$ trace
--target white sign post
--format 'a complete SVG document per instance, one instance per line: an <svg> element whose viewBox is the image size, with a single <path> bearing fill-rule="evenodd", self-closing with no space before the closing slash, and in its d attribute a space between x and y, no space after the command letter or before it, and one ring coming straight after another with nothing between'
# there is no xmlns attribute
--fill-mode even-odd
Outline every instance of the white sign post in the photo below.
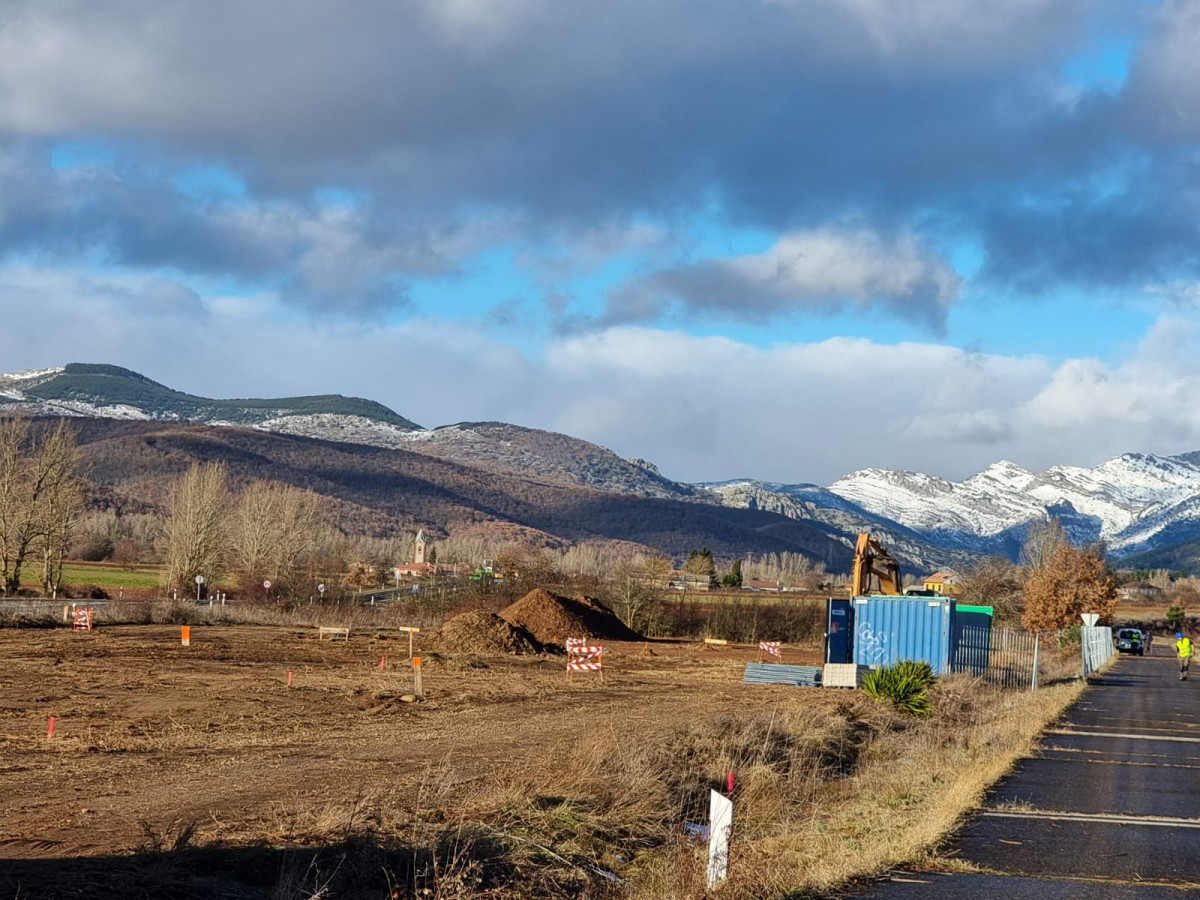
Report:
<svg viewBox="0 0 1200 900"><path fill-rule="evenodd" d="M201 587L204 582L204 577L200 575L195 576L195 581L197 588L197 605L200 601L200 597Z"/></svg>
<svg viewBox="0 0 1200 900"><path fill-rule="evenodd" d="M1089 627L1093 627L1097 625L1099 617L1099 615L1095 613L1085 613L1080 615L1084 625Z"/></svg>
<svg viewBox="0 0 1200 900"><path fill-rule="evenodd" d="M711 890L726 879L729 857L729 848L733 823L733 805L731 800L713 789L710 794L709 839L709 853L707 873L707 886Z"/></svg>

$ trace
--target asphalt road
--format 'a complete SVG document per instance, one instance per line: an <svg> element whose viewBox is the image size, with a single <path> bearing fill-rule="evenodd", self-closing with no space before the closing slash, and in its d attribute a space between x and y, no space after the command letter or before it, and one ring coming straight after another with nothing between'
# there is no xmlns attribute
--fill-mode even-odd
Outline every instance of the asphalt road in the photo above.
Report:
<svg viewBox="0 0 1200 900"><path fill-rule="evenodd" d="M855 896L861 900L947 900L966 897L1053 900L1081 897L1110 900L1200 897L1200 660L1194 660L1190 680L1182 683L1164 640L1151 657L1122 657L1092 683L1074 707L1044 734L1035 756L1024 760L989 792L984 804L945 849L945 856L971 863L975 873L904 872Z"/></svg>

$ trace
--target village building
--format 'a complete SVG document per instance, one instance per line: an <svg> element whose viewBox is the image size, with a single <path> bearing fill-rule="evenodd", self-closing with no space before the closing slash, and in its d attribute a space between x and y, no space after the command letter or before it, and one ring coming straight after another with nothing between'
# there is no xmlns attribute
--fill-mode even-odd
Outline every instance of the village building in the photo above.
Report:
<svg viewBox="0 0 1200 900"><path fill-rule="evenodd" d="M947 596L952 596L957 594L961 588L960 576L951 571L940 571L926 577L923 583L924 590L933 592L938 595Z"/></svg>
<svg viewBox="0 0 1200 900"><path fill-rule="evenodd" d="M414 553L412 563L395 567L394 571L397 580L404 577L418 578L434 576L440 574L439 567L434 563L430 563L427 559L428 540L422 528L417 534L414 543Z"/></svg>

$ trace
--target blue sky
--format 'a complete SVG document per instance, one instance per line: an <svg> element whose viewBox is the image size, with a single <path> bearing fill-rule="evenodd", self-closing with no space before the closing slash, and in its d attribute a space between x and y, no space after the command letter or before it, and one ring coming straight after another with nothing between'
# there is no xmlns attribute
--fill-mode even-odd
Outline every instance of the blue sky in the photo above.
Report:
<svg viewBox="0 0 1200 900"><path fill-rule="evenodd" d="M1200 449L1197 350L1200 196L1200 2L1017 0L988 8L963 0L619 0L585 9L545 0L425 0L338 8L313 0L50 3L9 0L0 43L0 371L95 360L127 366L185 391L222 396L339 392L373 398L428 426L485 418L568 432L657 463L672 478L829 482L858 467L903 467L960 479L1003 457L1031 468L1094 464L1124 451L1171 453Z"/></svg>

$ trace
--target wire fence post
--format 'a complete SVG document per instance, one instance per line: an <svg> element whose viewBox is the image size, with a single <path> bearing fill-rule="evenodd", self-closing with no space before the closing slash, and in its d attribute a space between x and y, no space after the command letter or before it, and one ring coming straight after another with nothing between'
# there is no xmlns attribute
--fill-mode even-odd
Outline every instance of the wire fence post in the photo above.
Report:
<svg viewBox="0 0 1200 900"><path fill-rule="evenodd" d="M1038 674L1039 660L1040 638L1040 633L1035 633L1034 638L1031 691L1036 691L1038 687Z"/></svg>

